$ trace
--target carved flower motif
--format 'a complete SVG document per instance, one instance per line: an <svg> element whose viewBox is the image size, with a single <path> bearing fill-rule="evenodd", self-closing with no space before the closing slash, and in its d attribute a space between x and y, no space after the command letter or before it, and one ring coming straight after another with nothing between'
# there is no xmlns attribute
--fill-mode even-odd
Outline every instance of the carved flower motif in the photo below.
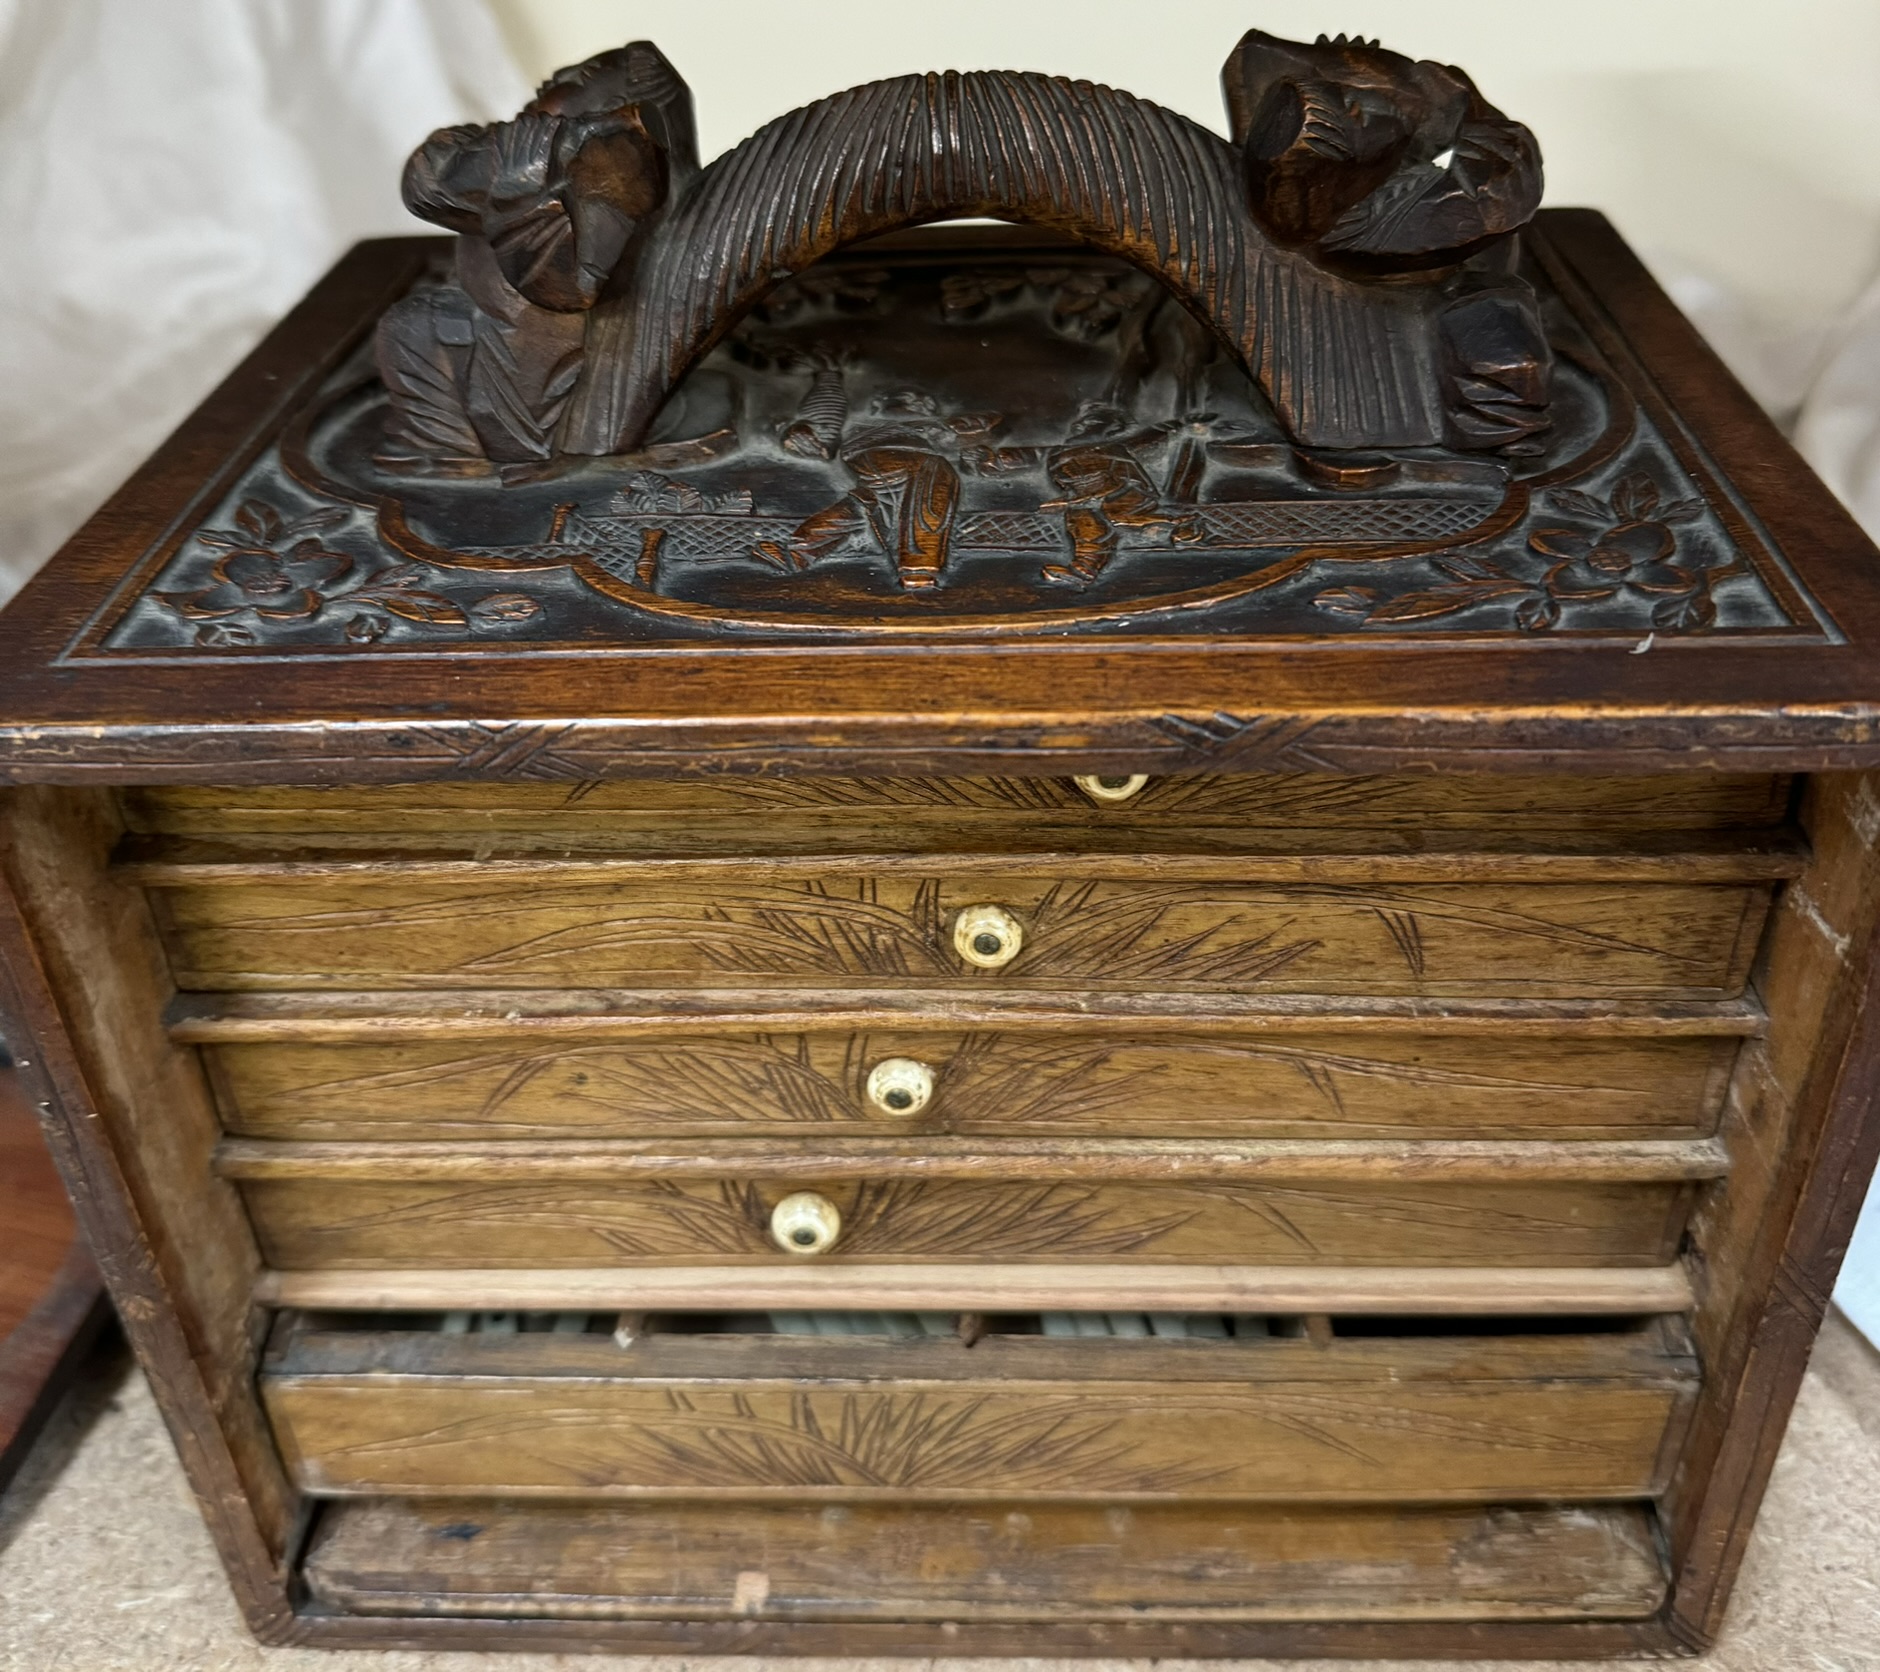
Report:
<svg viewBox="0 0 1880 1672"><path fill-rule="evenodd" d="M1534 529L1527 538L1530 552L1551 562L1542 575L1511 570L1504 561L1465 552L1435 556L1431 564L1446 577L1443 585L1382 600L1371 586L1342 586L1318 593L1313 602L1327 612L1356 618L1368 626L1438 619L1502 599L1511 602L1514 625L1526 632L1544 632L1560 626L1572 606L1632 593L1649 602L1651 629L1670 632L1714 627L1718 615L1713 590L1716 583L1742 571L1741 563L1715 567L1683 558L1673 525L1700 520L1705 509L1699 499L1664 502L1660 487L1641 471L1622 478L1609 501L1569 488L1548 495L1553 508L1595 523L1594 529L1556 525Z"/></svg>
<svg viewBox="0 0 1880 1672"><path fill-rule="evenodd" d="M321 546L317 535L346 521L346 510L329 506L290 522L264 500L248 499L235 512L236 529L202 531L201 543L224 552L211 569L212 585L196 593L162 594L163 601L191 620L215 620L250 611L269 619L292 620L316 616L326 601L326 594L352 571L352 559Z"/></svg>
<svg viewBox="0 0 1880 1672"><path fill-rule="evenodd" d="M1676 561L1679 547L1672 523L1693 521L1702 514L1701 501L1683 501L1662 505L1659 489L1648 476L1636 474L1621 480L1609 503L1569 489L1552 495L1555 506L1605 522L1606 528L1594 532L1562 526L1537 529L1529 536L1531 550L1557 560L1543 582L1549 594L1560 599L1595 599L1613 597L1623 588L1667 599L1687 598L1704 586L1700 572Z"/></svg>
<svg viewBox="0 0 1880 1672"><path fill-rule="evenodd" d="M193 620L226 617L248 610L273 619L303 619L317 614L327 601L323 589L340 581L352 570L351 558L322 548L315 539L303 539L283 554L252 548L230 551L217 561L211 572L215 583L198 594L165 595L169 604Z"/></svg>
<svg viewBox="0 0 1880 1672"><path fill-rule="evenodd" d="M1656 483L1647 475L1635 472L1619 481L1609 501L1571 489L1558 490L1548 497L1555 507L1605 525L1593 531L1553 527L1534 530L1528 542L1534 552L1557 560L1542 582L1554 610L1565 600L1606 598L1627 590L1651 602L1650 625L1657 631L1702 630L1716 625L1715 584L1742 571L1741 562L1713 568L1682 560L1674 525L1698 521L1703 515L1702 501L1691 499L1665 502Z"/></svg>
<svg viewBox="0 0 1880 1672"><path fill-rule="evenodd" d="M396 564L358 577L352 557L323 547L316 534L344 523L350 512L330 506L289 522L267 502L250 498L237 508L233 530L205 530L198 537L201 543L222 552L210 571L212 584L196 592L156 594L165 604L185 617L204 624L196 634L198 644L224 648L258 643L256 629L229 619L246 614L261 621L306 622L328 610L354 610L341 624L344 639L355 644L375 644L392 630L393 618L427 628L448 630L507 629L542 616L542 602L524 593L490 593L464 604L433 589L426 567L416 563Z"/></svg>

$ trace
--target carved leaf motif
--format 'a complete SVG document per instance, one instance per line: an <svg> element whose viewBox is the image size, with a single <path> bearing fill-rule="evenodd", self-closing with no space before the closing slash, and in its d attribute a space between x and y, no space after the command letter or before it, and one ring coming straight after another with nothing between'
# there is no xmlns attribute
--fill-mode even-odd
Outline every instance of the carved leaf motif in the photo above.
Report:
<svg viewBox="0 0 1880 1672"><path fill-rule="evenodd" d="M1236 912L1209 913L1205 926L1185 936L1161 939L1169 914L1185 905L1214 898L1205 892L1175 884L1104 896L1094 885L1057 885L1045 892L1030 915L1038 944L1048 944L1053 973L1107 976L1124 967L1139 979L1260 981L1320 947L1319 939L1281 940L1277 930L1261 935L1247 934L1244 917ZM1029 952L1021 954L1014 969L1024 971Z"/></svg>
<svg viewBox="0 0 1880 1672"><path fill-rule="evenodd" d="M1545 631L1559 624L1562 614L1562 605L1558 598L1550 594L1526 597L1516 609L1516 624L1525 631Z"/></svg>
<svg viewBox="0 0 1880 1672"><path fill-rule="evenodd" d="M1372 614L1377 595L1373 589L1359 586L1346 586L1324 590L1314 596L1314 605L1332 613L1365 618Z"/></svg>
<svg viewBox="0 0 1880 1672"><path fill-rule="evenodd" d="M369 594L388 611L409 620L429 625L463 626L468 624L468 617L462 608L448 599L436 594L415 590L406 591L389 589L382 595L375 593Z"/></svg>
<svg viewBox="0 0 1880 1672"><path fill-rule="evenodd" d="M1525 593L1530 590L1527 583L1511 580L1503 582L1471 584L1407 594L1382 605L1371 614L1371 622L1404 622L1437 618L1471 608L1480 603L1497 598Z"/></svg>
<svg viewBox="0 0 1880 1672"><path fill-rule="evenodd" d="M368 584L371 589L407 589L421 587L429 580L429 574L424 566L413 563L390 566L372 575Z"/></svg>
<svg viewBox="0 0 1880 1672"><path fill-rule="evenodd" d="M1466 582L1481 582L1504 581L1512 578L1504 567L1489 559L1466 553L1458 553L1434 559L1434 566L1458 580Z"/></svg>
<svg viewBox="0 0 1880 1672"><path fill-rule="evenodd" d="M1549 527L1533 530L1529 536L1529 545L1535 551L1543 555L1562 560L1572 560L1585 557L1592 547L1591 537L1575 529Z"/></svg>
<svg viewBox="0 0 1880 1672"><path fill-rule="evenodd" d="M280 539L284 531L282 519L274 507L261 500L252 498L243 501L236 510L235 519L240 529L252 539L264 546L271 546Z"/></svg>
<svg viewBox="0 0 1880 1672"><path fill-rule="evenodd" d="M1649 519L1658 507L1662 496L1657 484L1649 477L1639 472L1623 477L1614 492L1612 504L1614 513L1623 520L1629 522Z"/></svg>
<svg viewBox="0 0 1880 1672"><path fill-rule="evenodd" d="M625 1443L644 1446L687 1483L711 1486L958 1488L997 1483L1010 1490L1041 1489L1074 1477L1084 1489L1173 1491L1194 1485L1222 1471L1200 1466L1147 1468L1131 1460L1135 1448L1115 1442L1115 1419L1082 1414L1073 1400L1032 1401L1015 1410L988 1396L951 1397L925 1392L857 1394L804 1391L791 1395L784 1415L742 1393L718 1397L675 1390L668 1397L673 1416L635 1431Z"/></svg>
<svg viewBox="0 0 1880 1672"><path fill-rule="evenodd" d="M1572 488L1557 488L1545 495L1550 504L1572 515L1600 522L1613 521L1609 506L1588 493Z"/></svg>
<svg viewBox="0 0 1880 1672"><path fill-rule="evenodd" d="M221 648L252 645L258 642L257 634L250 628L234 622L210 621L203 624L196 629L195 640L199 645Z"/></svg>
<svg viewBox="0 0 1880 1672"><path fill-rule="evenodd" d="M387 617L374 613L361 613L353 616L345 623L344 634L347 640L356 643L372 643L383 639L390 629L391 623Z"/></svg>
<svg viewBox="0 0 1880 1672"><path fill-rule="evenodd" d="M945 1067L939 1110L950 1128L1069 1120L1085 1121L1102 1110L1130 1102L1161 1070L1115 1071L1111 1052L1082 1044L1067 1046L1036 1045L1008 1042L998 1033L967 1035Z"/></svg>
<svg viewBox="0 0 1880 1672"><path fill-rule="evenodd" d="M499 593L486 595L473 601L469 607L469 615L478 625L503 625L531 620L544 613L542 605L534 598L522 593Z"/></svg>
<svg viewBox="0 0 1880 1672"><path fill-rule="evenodd" d="M1184 1227L1194 1218L1194 1211L1157 1213L1126 1209L1095 1187L1063 1183L1032 1186L963 1184L935 1185L919 1181L865 1182L845 1216L842 1252L856 1254L995 1257L1048 1254L1077 1257L1139 1253Z"/></svg>
<svg viewBox="0 0 1880 1672"><path fill-rule="evenodd" d="M1414 912L1376 908L1377 914L1386 927L1413 976L1421 977L1427 968L1419 920Z"/></svg>
<svg viewBox="0 0 1880 1672"><path fill-rule="evenodd" d="M344 506L328 506L313 511L288 523L282 531L282 538L290 540L313 535L341 526L349 519L351 512Z"/></svg>
<svg viewBox="0 0 1880 1672"><path fill-rule="evenodd" d="M854 1118L859 1110L847 1086L811 1066L801 1036L788 1045L766 1035L746 1043L689 1045L681 1049L628 1051L602 1047L530 1057L517 1064L477 1110L480 1119L499 1121L539 1077L550 1076L561 1099L580 1098L636 1119L700 1124L771 1119L820 1123Z"/></svg>
<svg viewBox="0 0 1880 1672"><path fill-rule="evenodd" d="M1683 597L1666 598L1655 605L1651 617L1654 629L1670 631L1700 630L1713 627L1717 619L1717 606L1707 588Z"/></svg>

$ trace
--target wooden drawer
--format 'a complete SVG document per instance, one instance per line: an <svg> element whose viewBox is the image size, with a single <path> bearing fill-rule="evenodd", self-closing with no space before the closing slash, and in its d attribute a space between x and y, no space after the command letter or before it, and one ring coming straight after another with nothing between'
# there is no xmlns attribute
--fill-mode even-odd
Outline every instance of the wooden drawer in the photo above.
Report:
<svg viewBox="0 0 1880 1672"><path fill-rule="evenodd" d="M1017 1502L822 1503L454 1498L334 1500L322 1505L303 1569L309 1591L324 1607L375 1615L608 1619L931 1621L1221 1622L1225 1621L1644 1619L1659 1609L1668 1585L1651 1510L1638 1504L1412 1506Z"/></svg>
<svg viewBox="0 0 1880 1672"><path fill-rule="evenodd" d="M128 828L142 836L370 843L423 837L634 852L658 848L751 853L836 843L878 852L982 844L1006 833L1049 833L1071 841L1122 831L1138 842L1216 832L1230 840L1309 830L1546 832L1750 830L1778 825L1789 815L1790 780L1780 776L1691 773L1674 776L1605 778L1525 775L1317 776L1306 774L1209 774L1152 778L1124 802L1096 802L1070 778L923 778L717 777L620 782L136 788L120 792Z"/></svg>
<svg viewBox="0 0 1880 1672"><path fill-rule="evenodd" d="M541 1012L506 1023L496 1011L479 1031L462 1016L405 1012L327 1016L270 1002L252 1012L200 1003L171 1031L204 1046L229 1131L258 1138L348 1141L646 1137L825 1137L914 1133L999 1138L1048 1136L1450 1138L1687 1137L1711 1132L1741 1035L1755 1025L1748 1013L1635 1017L1627 1033L1611 1017L1495 1016L1441 1022L1400 1015L1142 1018L994 1017L969 1031L880 1017L784 1013L778 1026L732 1029L701 1015L687 1028L665 1017Z"/></svg>
<svg viewBox="0 0 1880 1672"><path fill-rule="evenodd" d="M298 1328L289 1317L261 1373L262 1396L294 1479L314 1494L774 1497L788 1501L999 1497L1333 1501L1634 1498L1660 1491L1699 1377L1683 1325L1664 1320L1616 1333L1198 1341L989 1335L969 1349L950 1339L647 1335L623 1350L608 1335L475 1334Z"/></svg>
<svg viewBox="0 0 1880 1672"><path fill-rule="evenodd" d="M854 1140L801 1153L752 1154L740 1144L665 1154L632 1145L489 1146L227 1143L220 1170L240 1183L265 1260L277 1269L567 1267L805 1263L772 1240L776 1204L803 1191L821 1195L839 1214L840 1233L816 1262L1158 1262L1530 1267L1660 1265L1674 1258L1696 1188L1725 1167L1714 1144L1477 1146L1295 1145L1149 1153L1061 1145L979 1152L938 1145L897 1150Z"/></svg>
<svg viewBox="0 0 1880 1672"><path fill-rule="evenodd" d="M872 876L812 866L760 880L750 867L603 865L168 866L153 872L177 985L185 989L619 987L642 983L791 986L896 982L938 987L1004 986L1383 995L1714 999L1739 993L1770 901L1769 883L1743 880L1745 872L1791 869L1792 855L1718 857L1693 880L1598 879L1587 861L1538 868L1578 880L1324 883L1160 878L1087 880L1099 862L1079 855L1053 863L1010 860L926 876L917 866L877 861ZM974 969L954 947L961 912L981 904L999 907L1019 923L1019 952L1001 969Z"/></svg>

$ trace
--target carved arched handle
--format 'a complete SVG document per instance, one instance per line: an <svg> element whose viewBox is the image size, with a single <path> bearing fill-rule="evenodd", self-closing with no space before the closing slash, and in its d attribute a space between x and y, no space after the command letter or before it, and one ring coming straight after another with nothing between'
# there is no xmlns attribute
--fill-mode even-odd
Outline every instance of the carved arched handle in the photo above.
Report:
<svg viewBox="0 0 1880 1672"><path fill-rule="evenodd" d="M925 221L982 214L1062 230L1136 262L1168 284L1256 372L1260 361L1253 291L1277 250L1249 217L1236 149L1197 123L1130 94L1091 83L1020 72L948 73L897 78L851 89L780 118L710 166L651 229L618 293L591 318L586 374L563 432L568 451L599 454L629 451L642 439L662 401L693 362L770 286L848 243Z"/></svg>
<svg viewBox="0 0 1880 1672"><path fill-rule="evenodd" d="M925 221L979 214L1066 231L1153 273L1211 326L1264 390L1293 439L1310 447L1516 446L1545 426L1549 351L1532 296L1504 256L1481 262L1539 201L1539 157L1530 135L1489 106L1460 73L1342 39L1301 47L1254 33L1227 66L1235 143L1152 103L1101 85L1020 71L911 75L851 89L781 117L702 171L693 173L689 96L657 50L642 42L561 73L514 123L436 135L414 162L414 208L464 233L459 292L408 298L381 329L380 362L395 408L381 462L389 468L459 475L498 463L635 452L676 383L767 289L847 244Z"/></svg>

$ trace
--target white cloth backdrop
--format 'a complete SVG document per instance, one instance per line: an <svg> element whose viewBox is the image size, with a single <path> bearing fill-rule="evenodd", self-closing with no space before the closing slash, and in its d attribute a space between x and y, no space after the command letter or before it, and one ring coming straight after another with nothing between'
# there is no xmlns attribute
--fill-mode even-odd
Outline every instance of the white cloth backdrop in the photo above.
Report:
<svg viewBox="0 0 1880 1672"><path fill-rule="evenodd" d="M426 229L404 212L397 193L402 159L434 126L513 115L529 91L483 0L0 0L0 548L0 597L17 587L357 237Z"/></svg>
<svg viewBox="0 0 1880 1672"><path fill-rule="evenodd" d="M355 238L415 228L396 197L402 158L434 126L513 114L528 90L483 0L0 0L0 598L16 588ZM1766 406L1793 426L1802 451L1880 539L1880 282L1847 317L1800 341L1758 337L1746 309L1698 275L1666 273L1675 293ZM1880 1208L1871 1203L1839 1296L1869 1335L1880 1343Z"/></svg>

